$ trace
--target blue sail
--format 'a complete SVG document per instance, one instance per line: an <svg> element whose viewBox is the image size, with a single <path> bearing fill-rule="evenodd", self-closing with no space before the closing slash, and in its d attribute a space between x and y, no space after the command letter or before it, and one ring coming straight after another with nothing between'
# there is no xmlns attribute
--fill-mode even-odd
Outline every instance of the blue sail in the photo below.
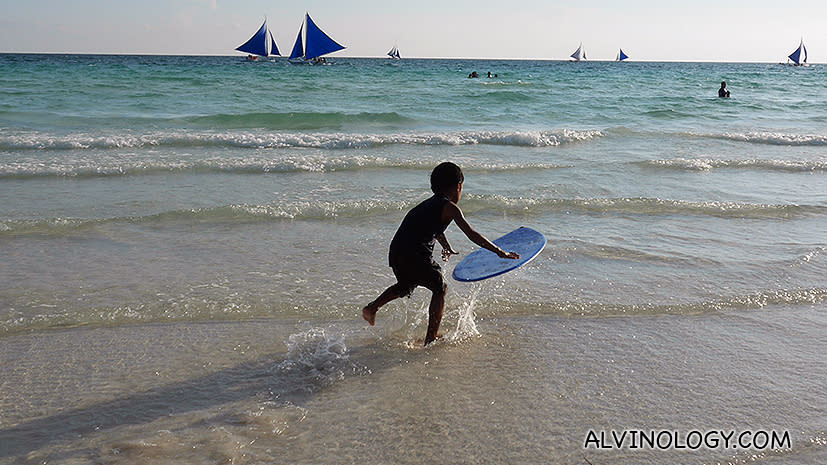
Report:
<svg viewBox="0 0 827 465"><path fill-rule="evenodd" d="M300 29L289 59L302 58L304 53L302 39L302 33L303 27L300 27Z"/></svg>
<svg viewBox="0 0 827 465"><path fill-rule="evenodd" d="M629 58L622 50L622 49L619 50L618 61L622 61L628 58Z"/></svg>
<svg viewBox="0 0 827 465"><path fill-rule="evenodd" d="M268 38L272 43L271 47L272 51L272 54L279 55L278 50L272 37L267 28L266 19L260 28L247 42L236 48L238 50L247 53L265 57L269 55L267 48L268 44Z"/></svg>
<svg viewBox="0 0 827 465"><path fill-rule="evenodd" d="M796 65L800 65L807 62L807 55L806 48L803 43L803 38L799 46L793 53L788 56L789 59L793 61ZM803 62L801 59L802 50L804 54Z"/></svg>
<svg viewBox="0 0 827 465"><path fill-rule="evenodd" d="M306 14L306 46L304 58L308 60L330 53L340 50L345 48L324 33L312 20L308 14Z"/></svg>
<svg viewBox="0 0 827 465"><path fill-rule="evenodd" d="M800 57L802 49L800 46L799 48L794 51L789 57L791 60L797 64L800 64Z"/></svg>

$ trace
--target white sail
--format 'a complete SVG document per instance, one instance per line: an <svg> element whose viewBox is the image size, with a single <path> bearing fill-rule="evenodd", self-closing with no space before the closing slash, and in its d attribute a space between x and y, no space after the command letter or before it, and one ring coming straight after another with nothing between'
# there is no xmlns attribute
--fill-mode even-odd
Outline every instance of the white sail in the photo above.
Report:
<svg viewBox="0 0 827 465"><path fill-rule="evenodd" d="M569 56L572 58L576 61L586 60L587 59L586 54L582 44L582 42L575 52L571 55Z"/></svg>

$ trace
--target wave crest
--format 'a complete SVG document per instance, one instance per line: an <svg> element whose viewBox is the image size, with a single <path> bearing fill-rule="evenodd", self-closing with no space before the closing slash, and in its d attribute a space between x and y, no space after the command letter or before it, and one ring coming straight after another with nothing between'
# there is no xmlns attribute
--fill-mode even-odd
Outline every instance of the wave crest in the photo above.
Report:
<svg viewBox="0 0 827 465"><path fill-rule="evenodd" d="M112 149L154 147L200 147L263 148L314 148L334 150L366 148L393 145L501 145L535 147L550 147L586 141L601 137L603 133L597 130L585 130L579 131L564 129L547 131L470 131L427 133L369 134L329 133L251 132L206 132L174 131L135 135L128 134L108 135L103 136L84 133L64 135L53 135L37 133L0 136L0 150L14 151L29 150L65 150Z"/></svg>

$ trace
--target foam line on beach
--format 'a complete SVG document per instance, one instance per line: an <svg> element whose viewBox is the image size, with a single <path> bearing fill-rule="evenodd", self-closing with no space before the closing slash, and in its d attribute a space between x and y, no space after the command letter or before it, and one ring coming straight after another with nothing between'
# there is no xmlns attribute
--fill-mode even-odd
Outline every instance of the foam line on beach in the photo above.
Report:
<svg viewBox="0 0 827 465"><path fill-rule="evenodd" d="M0 162L0 179L24 179L58 177L87 178L133 176L173 173L193 173L204 174L217 173L240 174L294 173L305 172L321 173L377 169L430 170L435 162L428 158L392 160L386 157L363 155L334 156L313 154L268 156L264 154L199 158L183 156L164 158L150 158L121 154L101 154L85 153L70 159L58 157L30 157ZM469 160L463 163L465 171L493 171L514 172L566 168L571 166L548 163L516 163L504 161Z"/></svg>
<svg viewBox="0 0 827 465"><path fill-rule="evenodd" d="M346 306L322 306L310 305L299 308L294 302L261 302L260 296L221 295L222 289L216 294L207 289L200 292L190 292L174 297L160 295L153 301L133 302L114 307L76 308L69 303L55 301L53 306L41 301L38 314L12 312L0 318L0 336L29 332L82 327L111 327L129 324L217 321L239 322L271 317L292 318L310 321L335 317L341 319L358 318L353 309ZM629 304L594 301L567 300L532 302L516 297L510 300L482 293L474 297L472 303L448 301L448 306L451 310L446 316L458 321L457 333L451 333L449 339L454 342L478 335L476 317L484 318L529 315L584 317L603 317L649 315L684 315L730 310L756 310L775 305L816 305L827 301L827 288L803 288L799 289L776 289L679 303L645 302ZM347 362L347 349L342 336L315 329L297 333L287 347L293 347L293 354L279 367L294 374L297 370L320 371L323 376L329 362L337 369ZM394 330L419 335L428 313L423 306L412 321L398 321ZM320 379L314 385L324 385L337 379ZM406 315L392 314L388 318L402 318ZM328 369L327 374L339 375ZM311 377L317 374L304 373Z"/></svg>
<svg viewBox="0 0 827 465"><path fill-rule="evenodd" d="M38 133L0 134L0 151L45 150L97 150L155 147L171 147L176 148L197 147L216 148L220 147L261 149L292 148L313 148L333 150L355 149L397 145L457 146L466 145L492 145L538 147L552 147L588 141L599 138L604 134L598 130L582 130L559 129L539 131L470 131L370 134L352 133L306 133L257 131L199 132L176 130L144 134L117 134L99 135L87 133L79 133L64 135Z"/></svg>
<svg viewBox="0 0 827 465"><path fill-rule="evenodd" d="M754 293L709 299L709 300L672 304L654 303L618 304L601 302L559 301L549 301L533 304L525 304L518 302L508 302L509 315L539 315L601 317L648 315L687 315L729 310L756 310L775 305L802 305L819 304L827 300L827 289L817 288L805 289L782 289L761 291ZM494 306L486 299L479 299L478 308L484 309ZM480 311L481 316L492 316L486 311Z"/></svg>
<svg viewBox="0 0 827 465"><path fill-rule="evenodd" d="M621 198L584 198L580 199L536 198L513 198L497 195L469 195L463 202L463 209L467 212L495 210L515 214L533 214L549 212L573 212L602 214L610 213L654 215L710 216L728 218L769 218L786 219L827 213L827 207L814 205L764 204L724 201L695 201L639 197Z"/></svg>
<svg viewBox="0 0 827 465"><path fill-rule="evenodd" d="M827 160L777 160L747 159L743 160L733 159L698 158L676 158L672 159L664 159L641 162L644 167L691 171L709 171L719 169L748 169L785 172L818 172L827 170Z"/></svg>
<svg viewBox="0 0 827 465"><path fill-rule="evenodd" d="M686 134L690 136L749 143L756 144L776 145L793 146L822 146L827 145L827 135L817 134L801 134L771 131L749 131L745 132L705 133L698 133L690 132Z"/></svg>
<svg viewBox="0 0 827 465"><path fill-rule="evenodd" d="M275 202L270 204L241 204L163 212L149 215L100 218L73 218L61 217L32 220L0 219L0 235L56 235L73 234L110 224L149 225L159 227L187 224L229 224L267 222L285 220L301 220L318 221L378 217L412 208L416 202L402 201L362 200L308 201ZM701 202L652 198L599 198L577 199L512 198L500 196L468 195L463 202L463 209L467 214L482 213L501 213L519 217L527 217L553 213L616 214L687 216L707 216L725 218L792 219L827 214L827 207L815 205L757 204L736 202L706 201Z"/></svg>

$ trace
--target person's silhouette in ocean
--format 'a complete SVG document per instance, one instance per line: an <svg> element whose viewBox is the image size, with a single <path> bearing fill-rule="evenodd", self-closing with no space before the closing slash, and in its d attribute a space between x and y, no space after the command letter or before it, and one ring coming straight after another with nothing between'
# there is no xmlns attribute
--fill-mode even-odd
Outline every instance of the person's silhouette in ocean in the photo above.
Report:
<svg viewBox="0 0 827 465"><path fill-rule="evenodd" d="M725 87L727 86L726 81L722 81L720 89L718 91L718 96L721 98L729 98L730 96L730 91Z"/></svg>

